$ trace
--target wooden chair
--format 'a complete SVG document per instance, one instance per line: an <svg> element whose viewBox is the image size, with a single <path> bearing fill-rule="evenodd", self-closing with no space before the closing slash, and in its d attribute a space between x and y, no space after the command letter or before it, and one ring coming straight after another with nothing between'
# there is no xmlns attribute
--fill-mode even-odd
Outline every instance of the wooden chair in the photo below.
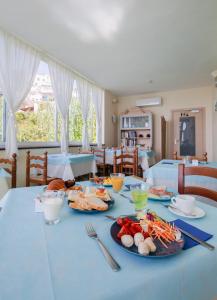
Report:
<svg viewBox="0 0 217 300"><path fill-rule="evenodd" d="M15 152L10 159L6 158L0 158L0 163L5 171L11 174L11 186L12 188L16 188L16 182L17 166L17 156Z"/></svg>
<svg viewBox="0 0 217 300"><path fill-rule="evenodd" d="M203 153L202 157L192 156L190 156L190 160L194 160L193 159L200 161L206 162L208 161L207 156L207 152L206 152L204 153ZM182 157L177 155L177 151L173 153L173 159L176 160L181 160L184 158Z"/></svg>
<svg viewBox="0 0 217 300"><path fill-rule="evenodd" d="M48 160L47 155L49 153L45 152L43 156L34 155L30 155L30 151L27 151L26 162L26 186L30 186L30 183L35 183L39 185L46 185L50 182L56 178L48 177L47 174L47 164ZM32 175L31 172L32 169L35 169L36 173L35 171L36 174Z"/></svg>
<svg viewBox="0 0 217 300"><path fill-rule="evenodd" d="M192 175L196 175L209 177L217 179L217 170L216 168L204 167L197 167L199 166L191 167L187 167L186 168L184 164L179 164L178 169L178 192L181 194L190 194L199 195L217 201L217 191L207 189L207 188L196 186L185 186L185 176Z"/></svg>
<svg viewBox="0 0 217 300"><path fill-rule="evenodd" d="M138 168L138 150L136 147L133 152L129 153L123 153L123 149L121 153L121 154L117 156L116 154L116 150L114 153L113 162L113 172L116 173L118 172L123 173L127 175L132 175L137 176Z"/></svg>
<svg viewBox="0 0 217 300"><path fill-rule="evenodd" d="M105 176L106 174L106 166L107 168L105 161L105 148L100 149L96 148L97 149L93 149L93 154L96 156L96 160L97 170L101 171L102 169L102 175Z"/></svg>
<svg viewBox="0 0 217 300"><path fill-rule="evenodd" d="M82 148L79 148L78 153L81 154L93 154L93 149L92 148L83 150Z"/></svg>

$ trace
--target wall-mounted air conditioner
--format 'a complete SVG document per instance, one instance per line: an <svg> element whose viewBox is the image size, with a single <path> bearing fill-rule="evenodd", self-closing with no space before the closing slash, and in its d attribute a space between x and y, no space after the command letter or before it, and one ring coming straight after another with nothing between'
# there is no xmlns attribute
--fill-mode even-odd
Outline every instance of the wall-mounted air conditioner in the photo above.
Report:
<svg viewBox="0 0 217 300"><path fill-rule="evenodd" d="M162 102L162 98L160 97L152 97L154 98L149 98L141 99L136 101L136 106L139 107L150 106L154 106L161 105Z"/></svg>

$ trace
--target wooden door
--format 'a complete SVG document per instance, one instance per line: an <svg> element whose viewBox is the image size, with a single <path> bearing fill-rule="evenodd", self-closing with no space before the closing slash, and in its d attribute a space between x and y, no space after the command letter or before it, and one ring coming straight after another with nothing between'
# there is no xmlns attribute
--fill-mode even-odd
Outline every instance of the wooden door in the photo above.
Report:
<svg viewBox="0 0 217 300"><path fill-rule="evenodd" d="M178 156L202 156L202 153L205 151L204 146L204 133L205 127L204 129L205 124L204 119L204 110L202 107L201 109L179 110L173 111L173 151L176 152Z"/></svg>

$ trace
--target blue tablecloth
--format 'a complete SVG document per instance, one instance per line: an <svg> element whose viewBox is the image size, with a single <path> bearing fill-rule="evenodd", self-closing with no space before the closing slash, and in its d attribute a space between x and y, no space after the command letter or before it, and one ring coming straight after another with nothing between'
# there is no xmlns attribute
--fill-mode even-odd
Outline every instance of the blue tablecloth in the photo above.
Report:
<svg viewBox="0 0 217 300"><path fill-rule="evenodd" d="M86 161L90 161L95 159L95 156L92 154L49 154L48 157L48 164L53 165L70 164L78 164L82 163Z"/></svg>
<svg viewBox="0 0 217 300"><path fill-rule="evenodd" d="M6 172L4 168L0 168L0 177L9 178L11 178L11 174L10 174L7 172Z"/></svg>
<svg viewBox="0 0 217 300"><path fill-rule="evenodd" d="M61 178L64 180L70 180L74 179L74 178L82 175L91 173L95 174L97 171L96 163L96 159L95 155L91 154L73 154L67 153L69 154L52 154L48 155L48 176L51 177L57 178Z"/></svg>
<svg viewBox="0 0 217 300"><path fill-rule="evenodd" d="M135 256L124 251L113 241L109 233L112 222L104 217L109 212L91 215L77 213L72 211L65 205L61 215L62 220L58 225L52 226L45 225L42 213L34 213L34 199L37 194L42 191L42 187L33 187L29 188L20 188L9 191L5 197L5 206L0 214L0 253L1 257L0 270L0 300L54 300L82 299L95 300L139 300L143 299L156 300L160 299L173 300L213 300L217 295L217 250L210 251L200 246L193 247L176 256L162 259L150 259ZM94 226L99 235L121 266L121 271L113 272L106 262L96 242L87 236L84 227L86 222L91 222ZM208 214L202 219L187 221L190 223L214 235L210 242L217 247L217 209L202 203L200 205ZM116 204L108 214L115 215L133 213L133 205L128 200L120 196L116 196ZM165 219L172 220L177 219L158 203L150 201L148 205ZM137 182L127 177L127 182Z"/></svg>
<svg viewBox="0 0 217 300"><path fill-rule="evenodd" d="M4 168L0 168L0 201L2 197L6 194L8 190L11 186L11 174L7 173Z"/></svg>
<svg viewBox="0 0 217 300"><path fill-rule="evenodd" d="M146 177L148 182L153 185L165 185L170 189L172 189L177 192L178 190L178 165L182 161L165 159L156 164L144 172L144 177ZM208 189L217 190L217 179L203 176L186 176L186 185L201 186L208 188ZM208 167L217 168L217 162L210 162L206 164L203 163L198 165L201 166ZM190 164L186 166L192 166Z"/></svg>

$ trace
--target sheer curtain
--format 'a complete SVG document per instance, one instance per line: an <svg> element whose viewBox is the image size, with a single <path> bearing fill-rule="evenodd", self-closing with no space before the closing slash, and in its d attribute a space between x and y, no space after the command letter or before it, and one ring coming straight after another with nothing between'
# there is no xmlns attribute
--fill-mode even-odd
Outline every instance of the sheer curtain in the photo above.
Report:
<svg viewBox="0 0 217 300"><path fill-rule="evenodd" d="M87 149L89 148L88 133L87 122L90 104L90 95L91 89L90 84L86 81L82 79L77 79L79 80L76 80L79 98L80 99L82 115L83 122L82 135L82 147L83 149Z"/></svg>
<svg viewBox="0 0 217 300"><path fill-rule="evenodd" d="M16 126L15 113L24 99L25 99L29 92L31 88L39 65L40 59L38 52L29 46L23 43L17 39L10 35L0 30L0 79L2 86L3 93L7 104L8 112L8 116L6 130L6 153L10 155L17 152Z"/></svg>
<svg viewBox="0 0 217 300"><path fill-rule="evenodd" d="M92 97L96 112L96 136L98 148L102 146L102 111L104 100L104 91L101 89L95 86L92 89Z"/></svg>
<svg viewBox="0 0 217 300"><path fill-rule="evenodd" d="M58 64L52 61L48 61L48 64L50 73L51 81L54 92L55 100L57 104L58 109L61 115L62 120L61 137L61 152L63 153L67 153L68 151L68 119L69 107L72 96L74 80L72 73L65 68L62 67Z"/></svg>

